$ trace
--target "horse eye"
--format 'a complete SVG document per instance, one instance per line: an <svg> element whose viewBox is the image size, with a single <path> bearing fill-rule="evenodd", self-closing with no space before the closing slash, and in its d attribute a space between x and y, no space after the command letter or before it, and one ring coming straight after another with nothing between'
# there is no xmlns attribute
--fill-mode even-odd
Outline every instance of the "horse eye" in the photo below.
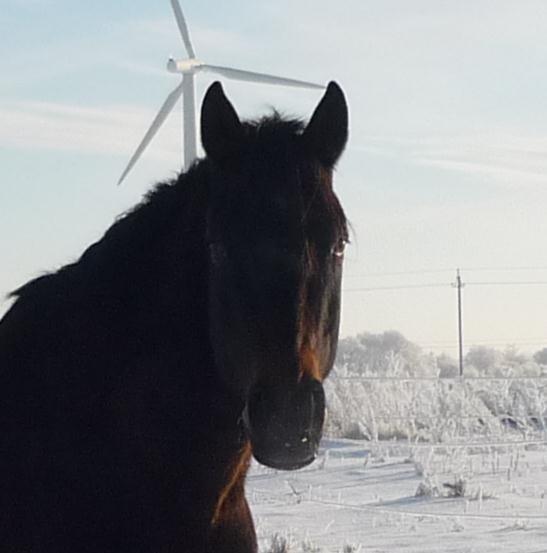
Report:
<svg viewBox="0 0 547 553"><path fill-rule="evenodd" d="M209 244L209 249L211 262L216 265L220 264L226 257L226 252L222 244L218 242L214 242Z"/></svg>
<svg viewBox="0 0 547 553"><path fill-rule="evenodd" d="M347 244L347 240L342 238L343 239L339 239L332 249L332 255L336 257L337 258L343 258L345 250Z"/></svg>

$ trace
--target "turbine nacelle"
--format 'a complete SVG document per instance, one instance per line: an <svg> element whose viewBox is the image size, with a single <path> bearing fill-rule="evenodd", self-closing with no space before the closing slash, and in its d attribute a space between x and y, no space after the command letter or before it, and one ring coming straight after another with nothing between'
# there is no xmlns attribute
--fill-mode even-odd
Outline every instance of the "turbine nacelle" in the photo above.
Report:
<svg viewBox="0 0 547 553"><path fill-rule="evenodd" d="M172 73L178 73L182 74L189 73L193 73L199 70L204 64L200 61L194 58L180 59L175 59L171 57L167 63L167 70Z"/></svg>

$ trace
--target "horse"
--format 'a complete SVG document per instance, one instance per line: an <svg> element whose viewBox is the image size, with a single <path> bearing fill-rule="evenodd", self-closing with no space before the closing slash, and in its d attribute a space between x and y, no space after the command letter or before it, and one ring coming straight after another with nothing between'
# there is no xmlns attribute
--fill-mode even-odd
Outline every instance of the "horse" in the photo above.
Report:
<svg viewBox="0 0 547 553"><path fill-rule="evenodd" d="M278 470L293 470L310 464L316 455L324 421L325 401L322 383L333 366L339 332L342 261L348 233L345 215L333 189L333 171L348 139L348 113L344 93L331 81L307 124L275 113L253 121L242 121L217 81L207 91L201 107L201 133L205 156L172 180L157 184L137 206L124 214L74 262L28 282L13 293L14 302L0 323L0 551L11 553L256 553L257 540L243 485L252 458Z"/></svg>

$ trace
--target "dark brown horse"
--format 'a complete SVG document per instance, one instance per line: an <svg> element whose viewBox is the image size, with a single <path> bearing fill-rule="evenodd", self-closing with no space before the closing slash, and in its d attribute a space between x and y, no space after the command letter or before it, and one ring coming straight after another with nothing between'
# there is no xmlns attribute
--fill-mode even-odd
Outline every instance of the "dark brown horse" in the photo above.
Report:
<svg viewBox="0 0 547 553"><path fill-rule="evenodd" d="M338 335L342 262L347 233L345 216L332 188L332 170L347 140L347 106L339 86L331 83L307 126L275 115L254 122L242 123L217 82L209 88L202 106L202 140L207 156L171 182L160 184L141 204L118 221L74 263L28 283L14 293L16 301L0 324L0 552L7 553L250 553L256 551L255 531L244 495L244 479L252 454L263 464L280 469L301 468L314 459L322 431L324 404L322 382L333 365Z"/></svg>

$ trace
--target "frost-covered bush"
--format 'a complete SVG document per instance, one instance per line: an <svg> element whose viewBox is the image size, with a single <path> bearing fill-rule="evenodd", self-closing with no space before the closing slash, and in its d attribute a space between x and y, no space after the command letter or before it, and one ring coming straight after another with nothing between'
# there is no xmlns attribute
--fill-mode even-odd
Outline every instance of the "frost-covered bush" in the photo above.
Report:
<svg viewBox="0 0 547 553"><path fill-rule="evenodd" d="M503 354L499 351L493 348L485 346L474 346L470 348L465 357L465 366L469 368L473 368L477 370L479 375L502 376L501 374L497 374L502 364L503 358Z"/></svg>
<svg viewBox="0 0 547 553"><path fill-rule="evenodd" d="M278 534L274 534L271 539L269 546L266 553L289 553L291 548L290 549L289 540L285 537Z"/></svg>
<svg viewBox="0 0 547 553"><path fill-rule="evenodd" d="M328 400L327 432L332 436L377 440L406 439L418 442L446 442L473 435L502 435L504 427L488 408L484 401L465 385L440 379L423 381L410 379L402 381L395 378L388 380L361 380L347 379L335 373L325 384Z"/></svg>
<svg viewBox="0 0 547 553"><path fill-rule="evenodd" d="M464 368L467 379L453 378L460 373L456 362L447 356L434 357L423 353L419 347L405 339L400 333L387 332L379 335L364 334L341 341L335 369L325 384L328 400L327 434L334 437L361 438L375 441L380 440L405 439L415 442L449 442L472 437L505 438L508 432L531 433L545 430L547 418L547 401L543 386L534 380L510 380L512 376L536 377L541 375L541 367L534 361L523 356L510 347L504 352L481 347L472 348L465 359L471 363ZM480 376L493 376L500 380L472 380Z"/></svg>

